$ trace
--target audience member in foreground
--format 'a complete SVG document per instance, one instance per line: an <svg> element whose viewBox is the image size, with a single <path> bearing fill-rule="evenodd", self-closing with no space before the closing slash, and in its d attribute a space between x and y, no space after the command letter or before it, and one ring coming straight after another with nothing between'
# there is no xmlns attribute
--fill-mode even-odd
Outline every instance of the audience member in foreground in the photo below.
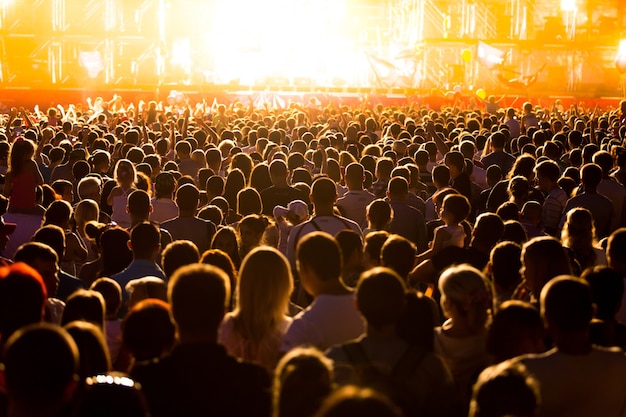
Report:
<svg viewBox="0 0 626 417"><path fill-rule="evenodd" d="M626 357L622 350L604 348L592 345L589 339L589 328L593 313L591 290L585 281L569 276L561 276L550 281L541 291L541 313L555 347L547 352L540 354L522 356L517 359L525 365L531 375L537 379L541 388L541 405L538 412L539 417L555 417L621 416L626 408L626 396L623 391L626 384Z"/></svg>
<svg viewBox="0 0 626 417"><path fill-rule="evenodd" d="M331 348L327 353L328 358L333 359L338 383L353 383L372 387L384 392L402 409L406 417L419 416L451 416L457 404L455 388L451 375L439 357L423 348L411 345L397 335L397 323L406 311L405 286L401 278L389 268L377 267L361 275L356 291L356 301L357 307L367 323L366 334L357 340L344 343Z"/></svg>
<svg viewBox="0 0 626 417"><path fill-rule="evenodd" d="M230 295L229 279L223 271L205 264L196 264L180 268L169 282L168 297L172 310L172 317L175 324L178 343L169 354L156 362L135 365L132 376L142 385L153 417L195 416L251 416L266 417L270 415L271 402L269 393L270 379L265 370L259 366L239 361L227 354L225 348L217 342L219 326L224 316Z"/></svg>
<svg viewBox="0 0 626 417"><path fill-rule="evenodd" d="M286 352L295 347L306 345L311 345L321 349L327 349L332 346L355 338L361 335L365 329L363 321L354 304L354 294L340 279L342 265L340 248L333 237L323 232L314 232L308 234L299 242L297 252L297 262L299 275L303 289L314 298L313 302L306 310L296 316L284 336L281 348L281 352Z"/></svg>

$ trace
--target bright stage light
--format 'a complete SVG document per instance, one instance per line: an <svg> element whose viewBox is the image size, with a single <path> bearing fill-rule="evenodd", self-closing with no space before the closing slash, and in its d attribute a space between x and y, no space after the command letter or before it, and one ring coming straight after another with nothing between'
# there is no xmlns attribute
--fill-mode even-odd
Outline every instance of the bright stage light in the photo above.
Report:
<svg viewBox="0 0 626 417"><path fill-rule="evenodd" d="M336 77L351 80L354 76L355 66L362 64L354 59L356 36L347 30L345 0L266 0L262 2L255 0L219 0L214 11L215 20L211 26L212 52L216 66L215 73L218 82L227 82L232 79L239 79L243 85L258 83L263 79L275 77L294 78L310 78L317 84L329 83Z"/></svg>
<svg viewBox="0 0 626 417"><path fill-rule="evenodd" d="M561 10L565 12L573 12L578 10L577 1L578 0L561 0Z"/></svg>
<svg viewBox="0 0 626 417"><path fill-rule="evenodd" d="M626 39L623 39L620 43L617 54L615 63L617 68L619 72L623 74L626 73Z"/></svg>

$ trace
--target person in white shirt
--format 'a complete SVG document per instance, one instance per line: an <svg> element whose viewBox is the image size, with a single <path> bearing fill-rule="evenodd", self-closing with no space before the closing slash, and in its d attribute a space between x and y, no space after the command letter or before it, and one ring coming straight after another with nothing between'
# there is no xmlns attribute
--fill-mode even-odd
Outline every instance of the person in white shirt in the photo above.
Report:
<svg viewBox="0 0 626 417"><path fill-rule="evenodd" d="M346 184L348 188L348 192L338 199L336 205L344 216L354 221L363 228L367 225L366 214L366 208L372 201L376 199L375 195L363 188L363 183L365 179L365 174L363 166L355 162L349 164L346 168L345 176Z"/></svg>
<svg viewBox="0 0 626 417"><path fill-rule="evenodd" d="M589 338L589 327L594 311L590 286L583 280L570 276L561 276L550 281L541 292L541 313L548 330L554 342L554 348L544 353L525 355L517 358L539 382L541 393L541 403L537 417L554 417L623 416L626 410L626 357L621 349L610 349L592 345Z"/></svg>
<svg viewBox="0 0 626 417"><path fill-rule="evenodd" d="M322 232L312 232L302 238L297 247L297 269L303 289L313 297L313 302L302 312L296 316L283 338L282 345L280 350L285 353L296 347L306 345L314 346L321 350L325 350L332 346L358 337L365 332L364 322L355 305L354 293L340 279L342 264L340 248L335 239L329 234Z"/></svg>

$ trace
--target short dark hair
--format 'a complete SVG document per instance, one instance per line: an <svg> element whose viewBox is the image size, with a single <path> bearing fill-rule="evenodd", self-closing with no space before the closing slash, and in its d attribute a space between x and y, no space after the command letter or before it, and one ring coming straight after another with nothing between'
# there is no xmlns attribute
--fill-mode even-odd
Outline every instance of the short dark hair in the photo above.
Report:
<svg viewBox="0 0 626 417"><path fill-rule="evenodd" d="M335 238L341 249L342 256L344 260L344 264L346 258L352 256L354 252L362 253L363 247L363 243L362 236L354 230L350 229L345 229L338 232Z"/></svg>
<svg viewBox="0 0 626 417"><path fill-rule="evenodd" d="M391 269L399 275L402 279L406 279L413 266L417 252L415 245L407 239L399 235L391 235L385 242L381 249L381 257L382 265Z"/></svg>
<svg viewBox="0 0 626 417"><path fill-rule="evenodd" d="M319 279L325 281L338 280L341 274L342 266L342 260L340 247L334 237L324 232L314 232L304 236L298 243L296 253L298 268L305 266L313 271Z"/></svg>
<svg viewBox="0 0 626 417"><path fill-rule="evenodd" d="M583 185L587 187L596 188L602 179L602 170L600 166L594 163L584 164L580 171L581 173L581 181Z"/></svg>
<svg viewBox="0 0 626 417"><path fill-rule="evenodd" d="M111 315L116 314L122 302L122 290L120 284L110 278L104 277L96 279L91 285L90 290L99 292L103 296L105 304L105 315Z"/></svg>
<svg viewBox="0 0 626 417"><path fill-rule="evenodd" d="M408 186L408 182L405 178L401 177L394 177L389 181L388 188L388 193L391 198L401 198L407 195L409 189Z"/></svg>
<svg viewBox="0 0 626 417"><path fill-rule="evenodd" d="M597 267L586 269L580 277L590 285L594 304L597 306L596 317L602 320L613 320L620 307L624 290L624 283L620 273L613 269L606 267L595 266Z"/></svg>
<svg viewBox="0 0 626 417"><path fill-rule="evenodd" d="M369 325L375 328L379 328L383 326L396 323L405 311L406 303L405 292L406 288L403 281L399 275L391 269L382 267L376 267L362 274L359 280L356 290L356 300L359 310Z"/></svg>
<svg viewBox="0 0 626 417"><path fill-rule="evenodd" d="M150 195L146 191L142 190L134 190L128 197L127 203L128 209L130 214L137 217L146 219L149 215L150 211L150 204L151 206Z"/></svg>
<svg viewBox="0 0 626 417"><path fill-rule="evenodd" d="M328 204L332 203L337 196L337 191L335 182L331 179L327 177L320 177L314 181L312 186L311 193L312 199L315 204Z"/></svg>
<svg viewBox="0 0 626 417"><path fill-rule="evenodd" d="M200 195L199 191L195 185L188 183L180 186L176 192L176 202L180 210L193 210L197 207L199 200Z"/></svg>
<svg viewBox="0 0 626 417"><path fill-rule="evenodd" d="M554 161L550 160L545 160L536 165L535 170L538 177L543 177L547 178L552 182L557 182L561 174L559 166Z"/></svg>
<svg viewBox="0 0 626 417"><path fill-rule="evenodd" d="M8 340L5 348L4 357L6 385L13 398L21 403L30 402L36 399L34 406L44 407L59 402L62 398L69 384L75 381L75 376L78 370L78 350L76 344L64 329L55 325L43 323L29 325L15 332Z"/></svg>
<svg viewBox="0 0 626 417"><path fill-rule="evenodd" d="M134 226L131 231L130 240L132 250L134 258L149 258L159 247L161 238L160 229L156 226L148 222L143 222Z"/></svg>
<svg viewBox="0 0 626 417"><path fill-rule="evenodd" d="M46 244L38 242L29 242L20 246L17 250L14 257L15 262L23 262L29 265L33 262L38 259L48 262L53 262L58 263L58 256L52 247Z"/></svg>
<svg viewBox="0 0 626 417"><path fill-rule="evenodd" d="M192 242L188 240L177 240L168 244L162 252L162 264L165 275L169 277L172 276L177 269L183 266L199 262L200 256L197 246Z"/></svg>
<svg viewBox="0 0 626 417"><path fill-rule="evenodd" d="M579 331L588 327L593 316L593 312L591 288L587 282L581 279L571 276L560 276L551 280L546 284L541 292L541 312L545 321L553 326L560 331L564 332Z"/></svg>
<svg viewBox="0 0 626 417"><path fill-rule="evenodd" d="M55 225L49 224L38 229L35 233L32 238L33 241L43 243L50 246L54 250L57 255L59 260L63 259L65 252L66 245L65 234L62 228Z"/></svg>
<svg viewBox="0 0 626 417"><path fill-rule="evenodd" d="M173 318L179 330L183 333L200 336L216 332L223 318L230 296L230 283L228 277L224 271L216 267L205 264L195 264L182 267L176 271L169 282L168 289L168 299L171 305Z"/></svg>
<svg viewBox="0 0 626 417"><path fill-rule="evenodd" d="M167 350L173 345L175 338L175 329L170 317L171 310L169 305L165 302L161 300L151 298L142 301L133 306L123 320L122 333L123 342L133 356L137 361L148 360L158 358L163 352Z"/></svg>

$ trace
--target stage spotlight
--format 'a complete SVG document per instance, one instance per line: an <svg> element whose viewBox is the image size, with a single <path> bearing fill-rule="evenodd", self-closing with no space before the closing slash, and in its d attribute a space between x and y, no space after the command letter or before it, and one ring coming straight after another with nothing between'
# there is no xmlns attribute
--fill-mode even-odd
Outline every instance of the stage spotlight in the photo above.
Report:
<svg viewBox="0 0 626 417"><path fill-rule="evenodd" d="M577 4L577 0L561 0L561 10L565 12L573 12L578 10Z"/></svg>
<svg viewBox="0 0 626 417"><path fill-rule="evenodd" d="M626 39L625 39L620 42L620 43L617 54L615 63L617 68L619 72L623 74L626 73Z"/></svg>
<svg viewBox="0 0 626 417"><path fill-rule="evenodd" d="M89 78L94 79L98 77L98 76L104 69L103 59L101 53L98 51L83 51L79 53L79 64L82 68L86 70Z"/></svg>

